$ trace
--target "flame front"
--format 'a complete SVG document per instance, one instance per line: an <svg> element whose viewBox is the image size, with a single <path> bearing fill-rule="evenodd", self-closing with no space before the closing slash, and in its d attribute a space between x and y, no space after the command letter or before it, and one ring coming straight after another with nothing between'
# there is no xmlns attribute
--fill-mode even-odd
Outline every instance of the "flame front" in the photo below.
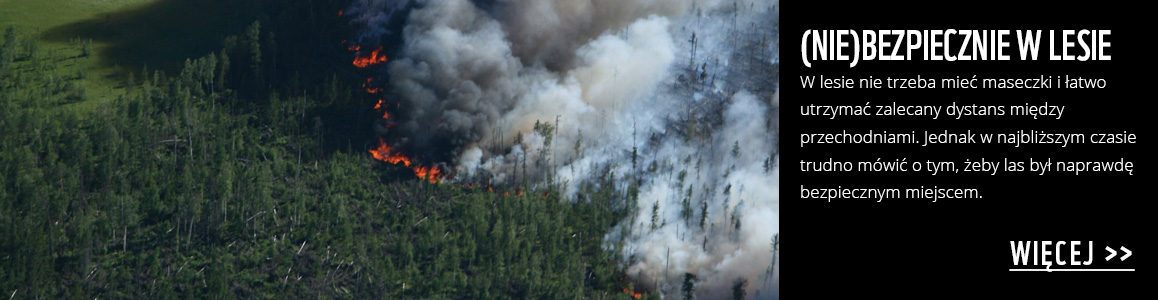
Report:
<svg viewBox="0 0 1158 300"><path fill-rule="evenodd" d="M395 151L383 140L379 138L379 147L369 150L375 159L386 162L407 167L414 171L415 175L421 179L426 180L432 183L439 183L444 175L441 169L433 166L419 166L413 163L411 158L401 153Z"/></svg>
<svg viewBox="0 0 1158 300"><path fill-rule="evenodd" d="M412 170L419 179L427 180L432 183L440 183L444 175L442 170L435 166L420 166L414 162L412 158L396 151L380 137L378 147L369 151L376 160L406 167ZM387 62L387 55L380 53L384 48L380 46L375 50L371 52L369 56L362 56L356 55L353 63L356 67L365 68ZM362 86L369 94L377 94L381 92L382 88L374 85L374 77L366 79ZM390 120L390 113L386 110L385 99L379 98L373 109L382 113L382 119ZM360 45L349 45L348 51L358 52L362 49ZM389 122L386 127L392 126L395 123Z"/></svg>
<svg viewBox="0 0 1158 300"><path fill-rule="evenodd" d="M418 177L429 181L432 183L436 183L440 182L443 175L441 170L435 167L414 167L413 169Z"/></svg>
<svg viewBox="0 0 1158 300"><path fill-rule="evenodd" d="M384 140L379 139L379 147L375 149L370 150L375 159L394 164L401 164L407 167L410 167L412 163L411 159L403 155L394 152L390 146L386 144Z"/></svg>
<svg viewBox="0 0 1158 300"><path fill-rule="evenodd" d="M636 291L634 289L633 285L630 284L625 276L621 276L620 281L624 286L623 289L624 294L628 295L636 299L640 299L642 297L646 295L646 294Z"/></svg>

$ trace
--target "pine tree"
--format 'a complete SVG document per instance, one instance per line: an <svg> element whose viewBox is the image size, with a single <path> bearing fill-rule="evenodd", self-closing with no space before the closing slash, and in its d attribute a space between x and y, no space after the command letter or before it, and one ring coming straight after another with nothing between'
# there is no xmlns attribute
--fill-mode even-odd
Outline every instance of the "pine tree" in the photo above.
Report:
<svg viewBox="0 0 1158 300"><path fill-rule="evenodd" d="M36 55L39 51L39 36L31 36L33 37L28 37L21 43L20 43L23 47L23 51L26 59L31 60L35 60Z"/></svg>
<svg viewBox="0 0 1158 300"><path fill-rule="evenodd" d="M4 43L0 47L0 71L4 71L8 69L15 60L17 56L19 42L15 27L16 26L10 25L7 29L4 36Z"/></svg>
<svg viewBox="0 0 1158 300"><path fill-rule="evenodd" d="M659 225L659 207L658 202L657 200L653 206L651 224L650 228L654 231L654 230L658 229Z"/></svg>
<svg viewBox="0 0 1158 300"><path fill-rule="evenodd" d="M218 58L218 66L216 69L217 73L215 77L214 88L226 89L226 77L228 73L230 66L230 58L224 49L222 49Z"/></svg>
<svg viewBox="0 0 1158 300"><path fill-rule="evenodd" d="M705 229L708 212L708 206L706 201L702 203L701 215L701 219L699 225L699 226L702 230Z"/></svg>
<svg viewBox="0 0 1158 300"><path fill-rule="evenodd" d="M734 283L732 288L733 292L733 300L743 300L746 294L745 287L747 283L747 280L743 278L738 278Z"/></svg>
<svg viewBox="0 0 1158 300"><path fill-rule="evenodd" d="M126 87L126 90L128 94L132 94L132 93L136 87L136 83L135 74L132 72L128 72Z"/></svg>
<svg viewBox="0 0 1158 300"><path fill-rule="evenodd" d="M91 39L82 39L81 42L81 57L90 57L92 54L92 43Z"/></svg>
<svg viewBox="0 0 1158 300"><path fill-rule="evenodd" d="M250 60L250 68L254 75L257 75L261 73L261 66L262 62L260 42L261 25L259 21L255 21L246 29L246 46L249 52Z"/></svg>
<svg viewBox="0 0 1158 300"><path fill-rule="evenodd" d="M690 222L693 212L690 202L690 197L685 197L682 203L682 205L681 214L685 221L685 224L690 224Z"/></svg>
<svg viewBox="0 0 1158 300"><path fill-rule="evenodd" d="M695 275L691 273L685 273L685 277L683 285L681 290L683 294L685 300L693 300L694 298L695 286L695 282L697 279Z"/></svg>

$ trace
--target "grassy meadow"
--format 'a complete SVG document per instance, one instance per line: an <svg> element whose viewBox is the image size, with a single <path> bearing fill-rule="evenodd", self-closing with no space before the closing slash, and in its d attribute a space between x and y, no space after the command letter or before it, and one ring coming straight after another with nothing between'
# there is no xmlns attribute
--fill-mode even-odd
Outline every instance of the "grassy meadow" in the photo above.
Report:
<svg viewBox="0 0 1158 300"><path fill-rule="evenodd" d="M178 72L184 59L200 57L219 48L223 37L240 27L241 8L225 1L134 0L0 0L0 31L13 25L23 39L35 38L36 41L21 41L22 44L34 43L39 63L50 69L49 73L72 80L86 90L85 101L64 102L56 108L84 112L106 103L125 88L126 75L130 72L140 72L146 68L150 70L162 70L170 74ZM17 68L33 68L33 59L17 61ZM91 41L90 55L84 56L84 41Z"/></svg>

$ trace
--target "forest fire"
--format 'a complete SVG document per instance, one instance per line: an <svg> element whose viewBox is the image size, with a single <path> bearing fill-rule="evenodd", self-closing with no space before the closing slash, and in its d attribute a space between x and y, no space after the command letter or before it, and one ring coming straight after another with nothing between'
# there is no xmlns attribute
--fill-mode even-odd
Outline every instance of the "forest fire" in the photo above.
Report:
<svg viewBox="0 0 1158 300"><path fill-rule="evenodd" d="M636 292L631 291L631 288L627 287L623 287L623 293L631 295L631 298L639 299L644 297L644 293Z"/></svg>
<svg viewBox="0 0 1158 300"><path fill-rule="evenodd" d="M378 148L370 150L375 159L386 162L394 164L402 164L407 167L408 167L412 164L411 159L407 157L393 152L393 149L382 140L380 139L380 144Z"/></svg>
<svg viewBox="0 0 1158 300"><path fill-rule="evenodd" d="M436 167L420 166L414 165L411 158L394 151L384 140L380 139L378 148L369 150L374 158L381 161L403 166L412 169L419 178L430 181L432 183L439 183L444 175L441 169Z"/></svg>
<svg viewBox="0 0 1158 300"><path fill-rule="evenodd" d="M631 296L636 299L642 298L645 294L634 290L634 286L630 284L626 276L621 276L619 280L621 284L626 285L623 288L623 293Z"/></svg>
<svg viewBox="0 0 1158 300"><path fill-rule="evenodd" d="M440 182L443 175L441 170L436 167L429 167L417 166L413 168L416 175L421 179L427 180L432 183L436 183Z"/></svg>
<svg viewBox="0 0 1158 300"><path fill-rule="evenodd" d="M366 68L370 66L379 64L384 63L388 60L386 55L380 53L384 48L380 46L372 52L369 56L356 56L352 64L360 68ZM356 48L352 46L350 49L361 49L360 47Z"/></svg>
<svg viewBox="0 0 1158 300"><path fill-rule="evenodd" d="M413 170L416 176L424 180L428 180L432 183L439 183L444 175L441 169L433 166L419 166L415 164L411 158L396 151L380 138L378 147L374 149L369 150L375 159L386 162L398 165L402 165ZM384 103L384 99L379 99L374 108L376 110L381 109ZM383 110L383 119L389 120L390 116L389 111Z"/></svg>
<svg viewBox="0 0 1158 300"><path fill-rule="evenodd" d="M373 123L367 133L383 139L359 148L373 151L374 158L397 165L373 165L416 184L409 174L423 177L442 176L437 189L515 205L526 203L572 205L572 210L549 208L542 213L607 214L598 218L565 218L565 222L594 220L600 233L590 229L576 242L615 246L610 253L582 251L587 260L609 266L573 284L616 299L686 298L769 298L779 294L778 267L768 259L778 252L766 242L779 232L779 94L780 38L778 0L752 1L743 6L727 1L605 1L351 0L344 18L351 27L350 43L336 47L355 68L342 62L349 86L364 107L375 111L350 114ZM492 298L542 298L552 291L502 288L519 294ZM681 201L698 204L687 215L653 207L681 207ZM629 205L625 213L620 206L577 206L610 201ZM694 164L693 176L671 176ZM659 226L679 223L716 224L712 226ZM740 293L736 281L748 283ZM633 184L617 184L628 177ZM689 282L687 273L699 277Z"/></svg>
<svg viewBox="0 0 1158 300"><path fill-rule="evenodd" d="M374 78L372 76L371 78L367 78L365 83L362 84L362 86L368 93L372 94L376 94L382 91L381 87L374 86L373 83ZM380 105L383 100L379 98L379 105ZM380 108L376 105L375 109L376 109Z"/></svg>
<svg viewBox="0 0 1158 300"><path fill-rule="evenodd" d="M410 157L396 151L380 138L378 147L374 149L369 150L375 159L381 161L397 165L401 165L411 169L419 179L427 180L432 183L439 183L445 175L442 170L436 166L420 166L414 163ZM375 65L385 63L388 59L386 55L381 53L384 48L380 46L368 56L355 56L353 63L356 67L365 68ZM370 77L361 85L369 94L376 94L382 92L382 88L374 85L374 78ZM379 98L373 108L375 110L380 110L383 114L381 119L390 120L390 112L384 108L385 99ZM347 50L358 52L362 49L360 45L350 45ZM388 126L394 124L388 122Z"/></svg>

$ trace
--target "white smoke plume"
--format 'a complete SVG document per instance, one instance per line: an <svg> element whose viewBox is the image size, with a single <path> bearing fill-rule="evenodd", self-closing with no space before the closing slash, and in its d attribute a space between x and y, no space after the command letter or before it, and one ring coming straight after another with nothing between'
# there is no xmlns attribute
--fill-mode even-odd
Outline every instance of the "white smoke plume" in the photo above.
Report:
<svg viewBox="0 0 1158 300"><path fill-rule="evenodd" d="M628 274L665 291L670 297L680 289L685 272L695 274L699 279L697 296L718 299L731 298L733 285L737 279L746 279L749 297L763 291L762 298L770 298L775 292L767 288L761 291L771 260L772 236L779 232L779 169L765 169L763 165L774 139L768 132L766 114L768 107L750 94L740 91L725 112L726 123L718 131L716 149L706 149L674 142L660 150L660 155L674 159L672 170L676 173L687 172L682 184L678 178L661 178L644 187L638 205L625 254L634 256L634 264L629 267ZM683 200L687 198L693 213L690 219L682 216ZM653 211L658 207L660 225L653 229L650 223ZM705 203L708 217L700 224ZM740 141L740 143L728 143L722 141Z"/></svg>
<svg viewBox="0 0 1158 300"><path fill-rule="evenodd" d="M745 279L748 298L778 298L778 271L771 272L772 237L779 232L778 111L778 1L672 0L575 0L571 1L491 0L385 1L361 0L346 11L352 22L363 26L362 36L372 38L387 34L402 34L402 43L385 69L389 84L387 102L396 106L387 139L405 152L426 154L422 159L451 163L457 181L483 181L498 185L522 181L540 184L547 179L565 184L567 197L580 201L577 187L609 172L638 184L640 194L630 217L606 237L609 247L620 247L628 273L640 288L669 297L678 297L685 273L696 274L696 297L712 299L731 297L734 282ZM389 24L402 15L401 28L390 28Z"/></svg>

